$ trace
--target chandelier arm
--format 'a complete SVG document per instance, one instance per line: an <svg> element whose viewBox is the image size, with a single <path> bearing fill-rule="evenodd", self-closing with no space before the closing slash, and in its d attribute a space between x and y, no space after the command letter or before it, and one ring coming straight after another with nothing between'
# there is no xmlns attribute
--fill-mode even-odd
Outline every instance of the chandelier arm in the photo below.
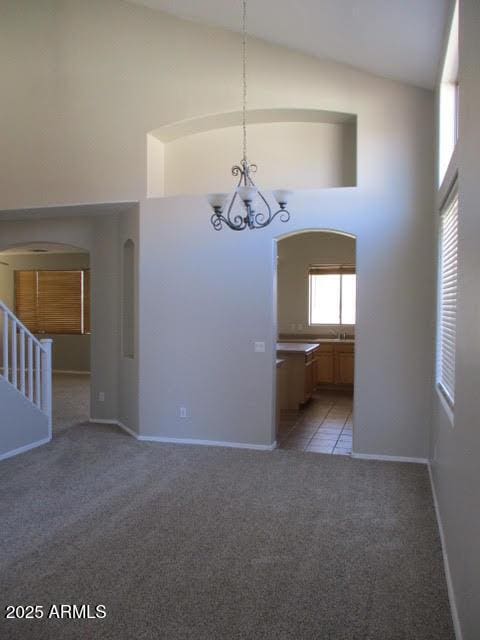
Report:
<svg viewBox="0 0 480 640"><path fill-rule="evenodd" d="M256 220L255 228L263 228L267 226L279 215L282 222L288 222L290 219L290 213L285 209L280 209L268 217L270 218L263 222L258 222L258 224ZM254 217L257 218L257 216Z"/></svg>
<svg viewBox="0 0 480 640"><path fill-rule="evenodd" d="M247 225L246 218L245 219L240 216L235 216L234 221L230 220L220 213L214 213L211 217L211 223L214 229L214 230L218 231L222 230L224 224L228 226L231 229L237 231L241 231L245 229ZM238 220L238 223L235 223L235 220Z"/></svg>
<svg viewBox="0 0 480 640"><path fill-rule="evenodd" d="M272 210L266 198L257 188L250 174L256 174L257 168L256 164L249 164L247 157L247 75L246 71L247 65L247 0L242 0L242 88L243 92L242 107L243 156L240 164L232 166L232 175L238 178L237 188L234 193L225 214L222 213L226 198L223 194L213 194L209 199L214 209L214 213L211 217L211 223L215 230L220 231L224 224L233 230L240 231L247 228L251 229L264 228L278 216L282 222L288 222L291 214L286 210L284 202L280 204L280 209L272 214ZM262 200L260 204L261 210L256 213L253 208L254 191L258 194ZM234 206L237 200L237 195L246 214L238 213L234 215ZM241 196L238 192L239 187L244 187L240 190Z"/></svg>
<svg viewBox="0 0 480 640"><path fill-rule="evenodd" d="M267 210L267 213L260 211L254 215L255 221L255 228L261 228L267 226L271 222L272 218L272 213L271 208L268 202L261 192L257 191L258 195L263 202Z"/></svg>

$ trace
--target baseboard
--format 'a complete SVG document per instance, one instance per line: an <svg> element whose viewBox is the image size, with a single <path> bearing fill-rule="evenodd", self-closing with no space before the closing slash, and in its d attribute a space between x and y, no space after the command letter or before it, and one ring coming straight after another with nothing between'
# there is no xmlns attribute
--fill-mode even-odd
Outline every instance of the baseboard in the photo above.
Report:
<svg viewBox="0 0 480 640"><path fill-rule="evenodd" d="M238 443L226 441L220 441L193 439L181 439L168 437L154 436L143 436L136 433L128 427L119 421L114 419L97 419L91 417L88 422L104 424L112 424L120 427L130 435L139 441L146 442L152 442L176 444L190 444L204 446L211 446L233 448L248 449L266 451L273 451L277 445L276 441L270 445L260 445L245 443Z"/></svg>
<svg viewBox="0 0 480 640"><path fill-rule="evenodd" d="M139 438L138 434L128 427L119 421L115 419L103 419L90 417L89 420L90 423L109 424L117 426L128 433L128 434L136 439L140 439Z"/></svg>
<svg viewBox="0 0 480 640"><path fill-rule="evenodd" d="M51 436L40 440L18 448L2 454L0 454L0 461L4 460L38 447L42 445L46 444L51 441Z"/></svg>
<svg viewBox="0 0 480 640"><path fill-rule="evenodd" d="M52 372L54 373L58 373L70 375L91 375L91 372L89 371L66 370L57 369L53 369Z"/></svg>
<svg viewBox="0 0 480 640"><path fill-rule="evenodd" d="M456 640L463 640L463 636L459 619L454 592L446 545L445 540L444 531L440 514L439 506L437 497L430 462L428 468L434 505L441 543L444 566L446 580L449 600L452 618Z"/></svg>
<svg viewBox="0 0 480 640"><path fill-rule="evenodd" d="M210 446L232 448L247 449L265 451L273 451L277 446L275 442L270 445L264 445L245 443L241 443L226 441L218 441L183 438L176 438L153 436L137 436L138 440L163 443L180 444L187 444L205 446Z"/></svg>
<svg viewBox="0 0 480 640"><path fill-rule="evenodd" d="M429 461L427 458L406 457L400 456L396 456L376 454L368 454L358 453L352 452L352 458L358 459L397 462L411 463L422 464L428 465Z"/></svg>

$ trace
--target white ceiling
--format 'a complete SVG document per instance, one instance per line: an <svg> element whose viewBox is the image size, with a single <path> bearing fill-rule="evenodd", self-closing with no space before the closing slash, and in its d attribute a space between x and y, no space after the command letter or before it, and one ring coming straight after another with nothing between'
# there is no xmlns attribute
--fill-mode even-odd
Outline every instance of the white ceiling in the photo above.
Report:
<svg viewBox="0 0 480 640"><path fill-rule="evenodd" d="M255 36L320 58L333 60L348 64L375 74L428 88L434 87L441 54L444 28L451 0L250 0L248 7L248 32ZM239 31L241 23L241 0L129 0L132 2L168 12L182 18Z"/></svg>

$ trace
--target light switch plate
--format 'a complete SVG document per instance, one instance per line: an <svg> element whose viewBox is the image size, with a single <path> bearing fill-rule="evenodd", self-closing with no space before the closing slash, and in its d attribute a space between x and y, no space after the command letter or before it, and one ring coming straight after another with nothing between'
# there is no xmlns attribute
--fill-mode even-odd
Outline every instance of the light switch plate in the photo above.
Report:
<svg viewBox="0 0 480 640"><path fill-rule="evenodd" d="M265 342L255 342L254 345L254 351L257 353L264 353L265 351Z"/></svg>

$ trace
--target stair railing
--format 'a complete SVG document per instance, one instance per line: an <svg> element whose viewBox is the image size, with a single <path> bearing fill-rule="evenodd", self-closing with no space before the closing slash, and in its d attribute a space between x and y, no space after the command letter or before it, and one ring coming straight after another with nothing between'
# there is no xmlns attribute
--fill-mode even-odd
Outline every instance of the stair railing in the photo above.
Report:
<svg viewBox="0 0 480 640"><path fill-rule="evenodd" d="M50 433L52 426L52 339L46 339L38 340L0 299L0 316L3 326L1 330L2 334L3 353L0 362L2 363L0 375L28 400L47 415Z"/></svg>

